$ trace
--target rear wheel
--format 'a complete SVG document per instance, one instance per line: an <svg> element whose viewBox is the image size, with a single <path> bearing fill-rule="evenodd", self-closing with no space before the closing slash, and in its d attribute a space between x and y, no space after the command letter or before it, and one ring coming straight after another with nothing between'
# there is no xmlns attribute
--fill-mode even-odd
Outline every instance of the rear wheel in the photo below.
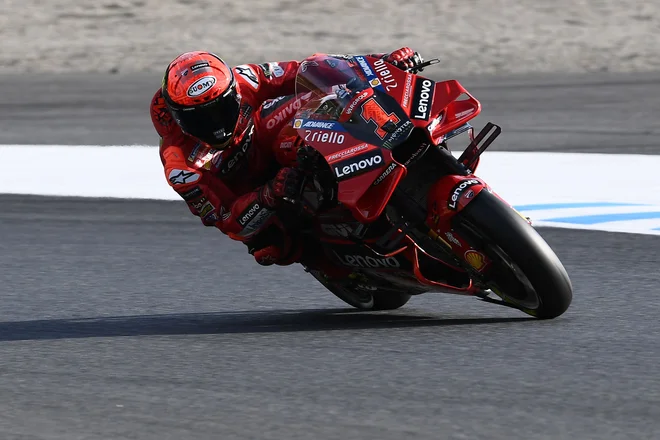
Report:
<svg viewBox="0 0 660 440"><path fill-rule="evenodd" d="M485 270L486 285L506 302L533 316L543 319L552 319L564 313L572 302L572 285L566 270L554 252L536 230L519 214L493 194L484 190L454 218L454 227L462 233L478 249L482 250L493 262L491 267Z"/></svg>
<svg viewBox="0 0 660 440"><path fill-rule="evenodd" d="M399 293L387 292L382 292L374 294L374 305L373 310L392 310L397 309L405 305L410 299L411 295Z"/></svg>
<svg viewBox="0 0 660 440"><path fill-rule="evenodd" d="M392 310L397 309L405 305L410 299L412 295L396 292L388 291L366 284L353 283L355 284L347 287L341 283L326 279L324 276L316 271L309 272L331 292L340 299L346 303L360 310Z"/></svg>

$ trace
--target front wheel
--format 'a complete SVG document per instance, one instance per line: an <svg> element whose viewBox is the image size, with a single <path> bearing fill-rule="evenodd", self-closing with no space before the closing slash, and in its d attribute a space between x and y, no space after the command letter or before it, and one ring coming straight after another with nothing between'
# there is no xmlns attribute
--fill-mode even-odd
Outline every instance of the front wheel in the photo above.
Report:
<svg viewBox="0 0 660 440"><path fill-rule="evenodd" d="M493 194L484 190L453 219L455 228L478 249L482 250L492 261L492 265L485 272L485 284L506 302L533 316L542 319L552 319L564 313L572 303L573 289L568 274L556 254L535 229L518 213Z"/></svg>

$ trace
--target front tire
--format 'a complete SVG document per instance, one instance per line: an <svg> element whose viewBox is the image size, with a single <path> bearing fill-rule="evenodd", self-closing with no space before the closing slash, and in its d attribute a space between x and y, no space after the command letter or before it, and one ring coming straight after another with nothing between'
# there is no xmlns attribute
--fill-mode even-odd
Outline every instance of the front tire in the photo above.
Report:
<svg viewBox="0 0 660 440"><path fill-rule="evenodd" d="M563 314L571 304L573 295L572 285L566 270L553 250L534 228L518 213L493 194L484 190L454 218L455 226L465 237L474 242L476 248L482 250L493 262L492 269L487 269L486 276L497 288L491 289L505 301L525 312L540 319L552 319Z"/></svg>

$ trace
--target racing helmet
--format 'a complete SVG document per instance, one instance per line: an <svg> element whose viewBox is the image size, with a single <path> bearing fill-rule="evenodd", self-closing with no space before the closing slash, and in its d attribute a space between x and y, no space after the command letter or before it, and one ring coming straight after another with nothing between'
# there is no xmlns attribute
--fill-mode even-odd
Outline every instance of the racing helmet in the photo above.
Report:
<svg viewBox="0 0 660 440"><path fill-rule="evenodd" d="M240 112L241 97L236 79L232 70L222 59L210 52L195 51L184 53L175 58L167 67L162 84L162 94L166 105L177 123L183 132L218 149L223 149L230 145L235 135Z"/></svg>

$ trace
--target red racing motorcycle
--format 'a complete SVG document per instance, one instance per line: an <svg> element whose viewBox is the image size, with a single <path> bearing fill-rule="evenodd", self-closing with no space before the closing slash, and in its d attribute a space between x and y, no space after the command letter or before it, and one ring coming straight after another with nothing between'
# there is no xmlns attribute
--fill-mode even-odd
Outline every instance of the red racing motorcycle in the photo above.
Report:
<svg viewBox="0 0 660 440"><path fill-rule="evenodd" d="M515 308L541 319L555 318L566 311L572 300L572 285L566 270L552 249L526 219L475 174L482 154L500 133L501 128L489 122L476 136L469 121L480 113L481 105L457 80L434 81L417 73L438 60L432 60L408 71L399 70L382 59L366 56L318 56L300 63L296 81L297 110L290 123L278 135L282 146L299 145L295 164L306 176L299 200L292 200L290 214L282 218L319 250L331 263L351 270L347 279L336 279L314 270L307 270L331 292L348 304L362 310L391 310L405 305L413 295L440 292L474 296L486 301ZM459 158L452 154L447 141L466 133L470 142ZM317 69L323 62L332 69Z"/></svg>

